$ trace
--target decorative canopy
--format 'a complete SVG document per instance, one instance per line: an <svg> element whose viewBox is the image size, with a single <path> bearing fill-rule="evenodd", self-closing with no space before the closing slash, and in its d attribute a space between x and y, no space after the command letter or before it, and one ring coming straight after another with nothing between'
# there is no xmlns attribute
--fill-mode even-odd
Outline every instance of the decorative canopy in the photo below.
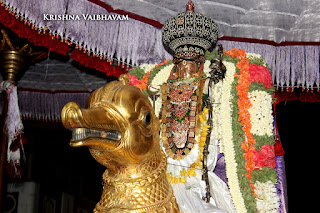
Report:
<svg viewBox="0 0 320 213"><path fill-rule="evenodd" d="M278 43L286 41L299 41L320 42L320 27L319 23L320 17L320 3L316 0L297 0L285 1L263 0L244 0L240 1L228 0L194 0L195 12L203 14L214 19L219 28L219 37L225 36L251 38L274 41ZM103 2L109 5L116 10L124 10L158 22L162 24L171 16L184 11L187 0L166 1L160 0L132 0L129 4L127 0L98 0L90 2Z"/></svg>
<svg viewBox="0 0 320 213"><path fill-rule="evenodd" d="M125 68L144 63L157 63L172 57L164 48L162 41L161 27L168 18L184 11L187 0L167 1L135 0L129 1L119 0L3 0L0 7L0 22L21 37L26 38L34 44L65 55L69 54L70 58L86 66L104 72L108 75L118 76L125 72ZM262 54L272 71L274 84L280 87L287 87L320 88L319 68L320 20L320 8L318 0L290 1L256 0L235 1L229 0L208 1L198 0L194 2L195 12L204 14L217 22L219 30L219 42L223 44L225 50L233 47L244 48L246 52ZM111 64L118 60L118 68L114 69ZM67 18L61 17L67 14Z"/></svg>

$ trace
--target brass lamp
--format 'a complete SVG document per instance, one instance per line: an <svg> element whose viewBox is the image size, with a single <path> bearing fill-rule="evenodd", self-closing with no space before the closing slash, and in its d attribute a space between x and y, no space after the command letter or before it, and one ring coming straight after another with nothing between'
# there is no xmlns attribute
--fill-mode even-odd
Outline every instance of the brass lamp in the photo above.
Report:
<svg viewBox="0 0 320 213"><path fill-rule="evenodd" d="M25 53L18 50L8 50L6 51L0 51L0 68L3 79L3 80L7 80L12 82L16 82L23 74L26 71L30 64L30 58L29 54Z"/></svg>
<svg viewBox="0 0 320 213"><path fill-rule="evenodd" d="M48 54L45 52L33 52L33 51L29 44L25 44L22 48L15 48L12 44L6 32L3 29L1 30L2 38L0 45L0 69L3 79L4 80L8 80L14 83L18 81L31 64L31 63L39 60L39 59L47 57Z"/></svg>

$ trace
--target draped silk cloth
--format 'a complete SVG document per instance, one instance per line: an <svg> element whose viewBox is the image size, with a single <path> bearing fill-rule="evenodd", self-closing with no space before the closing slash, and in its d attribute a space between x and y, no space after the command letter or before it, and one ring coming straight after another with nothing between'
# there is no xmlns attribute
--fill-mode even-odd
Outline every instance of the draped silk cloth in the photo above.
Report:
<svg viewBox="0 0 320 213"><path fill-rule="evenodd" d="M181 211L187 213L201 212L216 213L236 213L232 200L227 184L220 177L216 175L213 171L215 169L218 158L219 149L218 146L218 141L211 136L211 139L209 147L209 154L207 159L208 175L211 196L210 203L207 203L201 199L206 193L206 186L204 181L202 181L202 171L198 169L194 169L197 175L195 176L186 177L186 183L171 183L178 204ZM199 153L199 147L196 143L193 148L188 155L182 160L175 160L169 157L167 159L167 171L174 175L180 175L180 171L184 169L186 170L192 166L190 165L197 161ZM161 145L165 153L163 145L161 144ZM224 166L224 175L225 173L225 164Z"/></svg>
<svg viewBox="0 0 320 213"><path fill-rule="evenodd" d="M186 183L171 184L176 198L181 211L186 213L203 212L209 212L224 213L228 212L231 213L235 212L231 197L226 183L221 180L216 174L209 170L208 175L210 187L211 196L210 203L207 203L201 199L205 194L205 182L201 180L202 175L202 171L196 170L197 175L194 177L186 177ZM179 163L175 162L172 162L172 159L168 158L168 165L167 170L172 171L176 170L177 171L191 165L186 165L189 163L184 160ZM212 157L217 154L214 150L215 149L212 145L209 147L210 155L208 159L210 159L209 165L210 169L214 166L216 159ZM197 158L195 152L188 155L195 155ZM193 149L197 151L199 150Z"/></svg>
<svg viewBox="0 0 320 213"><path fill-rule="evenodd" d="M277 193L280 199L280 213L287 213L288 211L288 204L287 189L287 185L285 169L285 165L284 156L276 156L276 160L277 164L276 168L277 170L278 178L276 186L277 190Z"/></svg>

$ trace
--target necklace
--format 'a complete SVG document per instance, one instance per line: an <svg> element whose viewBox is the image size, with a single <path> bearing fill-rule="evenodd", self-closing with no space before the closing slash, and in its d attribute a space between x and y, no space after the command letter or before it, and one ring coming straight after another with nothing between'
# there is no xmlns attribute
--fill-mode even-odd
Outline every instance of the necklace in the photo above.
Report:
<svg viewBox="0 0 320 213"><path fill-rule="evenodd" d="M186 81L191 81L189 82L196 81L202 79L203 79L207 76L203 75L199 77L189 78L181 78L169 80L167 81L171 83L173 82Z"/></svg>
<svg viewBox="0 0 320 213"><path fill-rule="evenodd" d="M166 153L170 157L176 160L182 159L188 155L194 146L197 137L198 137L200 129L200 122L198 116L201 112L202 104L202 94L205 78L201 78L196 80L187 82L163 83L162 88L163 106L162 119L163 123L162 128L162 138Z"/></svg>

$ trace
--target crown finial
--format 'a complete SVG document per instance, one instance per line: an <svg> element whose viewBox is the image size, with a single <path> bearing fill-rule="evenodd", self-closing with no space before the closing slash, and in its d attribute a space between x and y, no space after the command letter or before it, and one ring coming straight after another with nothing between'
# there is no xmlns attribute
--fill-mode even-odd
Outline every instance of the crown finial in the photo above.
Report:
<svg viewBox="0 0 320 213"><path fill-rule="evenodd" d="M189 0L186 6L186 12L194 12L194 5L192 1L193 0Z"/></svg>

